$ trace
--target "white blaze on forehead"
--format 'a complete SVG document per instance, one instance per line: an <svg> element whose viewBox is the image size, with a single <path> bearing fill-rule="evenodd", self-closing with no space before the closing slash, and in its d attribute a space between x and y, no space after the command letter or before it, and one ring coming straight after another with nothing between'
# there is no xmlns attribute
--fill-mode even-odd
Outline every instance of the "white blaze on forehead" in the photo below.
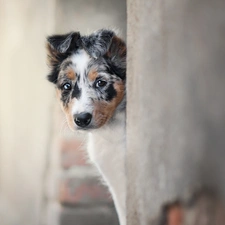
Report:
<svg viewBox="0 0 225 225"><path fill-rule="evenodd" d="M71 59L73 64L75 68L76 73L81 76L81 77L85 75L85 73L84 75L86 69L87 69L88 64L91 58L90 57L86 52L86 51L82 49L83 50L79 50L76 54L72 55Z"/></svg>
<svg viewBox="0 0 225 225"><path fill-rule="evenodd" d="M85 75L86 70L87 72L88 63L89 63L91 59L89 55L84 50L80 50L80 51L73 55L71 58L74 68L75 71L78 76L80 76L79 88L81 89L81 95L79 99L77 99L72 109L72 113L75 114L85 112L90 112L90 114L92 110L90 97L88 93L88 89L83 81L84 80L83 78Z"/></svg>

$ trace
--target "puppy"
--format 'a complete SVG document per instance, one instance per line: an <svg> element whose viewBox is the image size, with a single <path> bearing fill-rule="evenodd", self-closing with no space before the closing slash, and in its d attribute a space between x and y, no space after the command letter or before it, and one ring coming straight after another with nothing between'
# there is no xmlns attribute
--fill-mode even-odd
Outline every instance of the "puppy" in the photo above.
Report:
<svg viewBox="0 0 225 225"><path fill-rule="evenodd" d="M79 32L73 32L63 35L55 35L47 37L48 62L51 69L48 80L54 84L56 88L57 96L61 103L62 107L67 119L68 124L72 130L85 130L88 134L88 138L87 149L90 160L98 169L109 189L112 195L121 225L126 225L126 184L124 159L126 143L125 132L126 86L126 43L111 30L102 29L88 36L81 36Z"/></svg>

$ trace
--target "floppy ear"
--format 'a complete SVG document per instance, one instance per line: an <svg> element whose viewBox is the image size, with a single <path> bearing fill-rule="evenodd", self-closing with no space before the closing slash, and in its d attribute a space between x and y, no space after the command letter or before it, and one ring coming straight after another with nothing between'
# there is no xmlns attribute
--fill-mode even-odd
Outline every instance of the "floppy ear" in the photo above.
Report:
<svg viewBox="0 0 225 225"><path fill-rule="evenodd" d="M112 37L115 35L113 31L104 29L102 29L88 36L83 36L82 39L82 43L84 48L89 54L91 56L96 59L104 55L107 51L108 50L111 43Z"/></svg>
<svg viewBox="0 0 225 225"><path fill-rule="evenodd" d="M94 58L104 57L106 60L109 66L109 72L113 73L119 76L123 79L125 78L126 74L126 45L124 41L118 37L116 35L113 31L104 29L102 29L94 33L89 36L84 36L81 38L84 49L88 52L88 54Z"/></svg>
<svg viewBox="0 0 225 225"><path fill-rule="evenodd" d="M48 42L52 48L60 53L65 53L69 50L73 50L74 46L75 47L77 46L73 44L77 43L76 42L80 37L80 36L79 32L73 32L63 35L57 35L49 36L47 39Z"/></svg>
<svg viewBox="0 0 225 225"><path fill-rule="evenodd" d="M69 56L67 55L72 53L71 52L76 50L79 46L78 45L78 41L80 38L80 34L77 32L73 32L63 35L55 35L47 37L47 47L48 55L50 66L51 66L61 61L60 59L65 58L65 56Z"/></svg>
<svg viewBox="0 0 225 225"><path fill-rule="evenodd" d="M47 46L48 63L51 68L52 68L51 72L48 76L48 80L51 82L56 83L58 75L59 66L64 59L65 59L77 49L79 48L80 38L80 34L77 32L73 32L63 35L55 35L47 37Z"/></svg>
<svg viewBox="0 0 225 225"><path fill-rule="evenodd" d="M126 78L126 45L124 41L118 37L117 36L113 36L108 50L104 56L105 59L109 67L108 66L109 71L111 74L115 74L121 78L123 80L127 79Z"/></svg>

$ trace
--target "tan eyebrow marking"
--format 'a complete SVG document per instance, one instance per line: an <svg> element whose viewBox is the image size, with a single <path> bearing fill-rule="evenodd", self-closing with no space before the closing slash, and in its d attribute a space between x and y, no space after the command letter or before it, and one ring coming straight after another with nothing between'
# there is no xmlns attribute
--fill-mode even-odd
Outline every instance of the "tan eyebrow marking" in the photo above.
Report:
<svg viewBox="0 0 225 225"><path fill-rule="evenodd" d="M88 73L88 77L90 81L95 81L98 75L98 72L96 70L92 70Z"/></svg>
<svg viewBox="0 0 225 225"><path fill-rule="evenodd" d="M72 68L71 68L67 70L66 75L70 80L75 80L76 76L76 74Z"/></svg>

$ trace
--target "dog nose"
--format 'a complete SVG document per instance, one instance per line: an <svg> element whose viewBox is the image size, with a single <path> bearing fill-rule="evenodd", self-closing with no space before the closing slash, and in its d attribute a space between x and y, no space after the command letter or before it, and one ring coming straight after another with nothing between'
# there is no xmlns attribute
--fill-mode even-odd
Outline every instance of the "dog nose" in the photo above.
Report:
<svg viewBox="0 0 225 225"><path fill-rule="evenodd" d="M77 114L76 113L75 118L74 120L76 124L80 127L85 127L89 125L91 121L92 117L93 116L89 113L79 113L81 114Z"/></svg>

